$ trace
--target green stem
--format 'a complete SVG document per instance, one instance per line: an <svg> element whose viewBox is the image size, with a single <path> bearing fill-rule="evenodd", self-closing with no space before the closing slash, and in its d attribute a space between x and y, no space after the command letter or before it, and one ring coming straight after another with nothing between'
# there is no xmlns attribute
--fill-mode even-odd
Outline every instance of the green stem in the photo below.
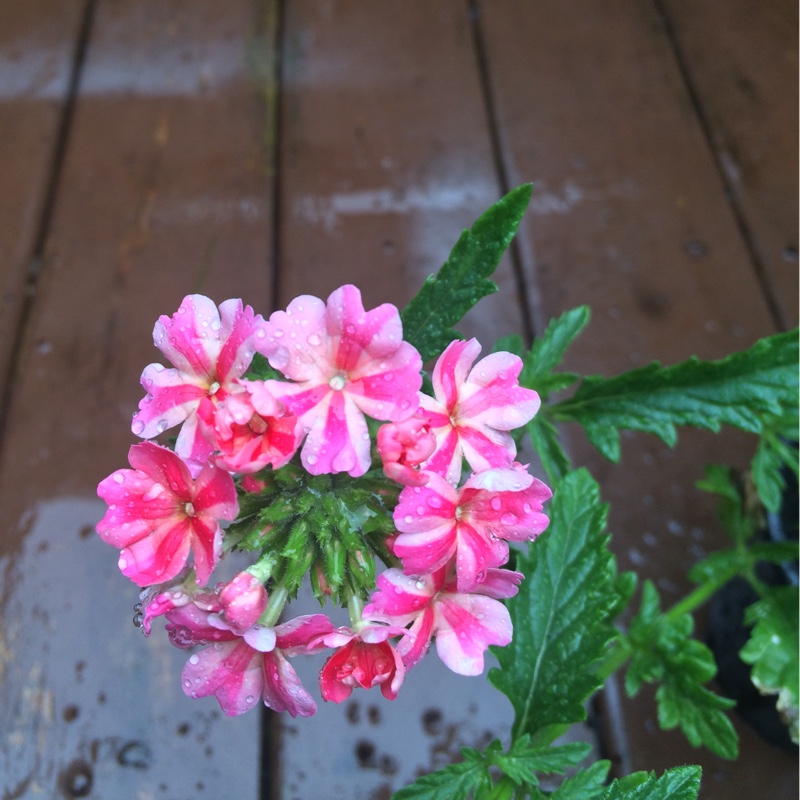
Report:
<svg viewBox="0 0 800 800"><path fill-rule="evenodd" d="M352 629L356 630L356 627L362 623L362 616L364 605L364 601L358 594L351 594L348 598L347 603L347 607Z"/></svg>
<svg viewBox="0 0 800 800"><path fill-rule="evenodd" d="M684 614L690 613L703 604L719 589L730 580L731 575L725 575L715 580L711 580L703 584L693 591L688 594L665 613L666 618L672 623Z"/></svg>
<svg viewBox="0 0 800 800"><path fill-rule="evenodd" d="M284 608L288 600L289 594L287 589L283 585L278 585L271 591L268 604L266 609L259 618L258 623L265 627L274 627L277 623Z"/></svg>

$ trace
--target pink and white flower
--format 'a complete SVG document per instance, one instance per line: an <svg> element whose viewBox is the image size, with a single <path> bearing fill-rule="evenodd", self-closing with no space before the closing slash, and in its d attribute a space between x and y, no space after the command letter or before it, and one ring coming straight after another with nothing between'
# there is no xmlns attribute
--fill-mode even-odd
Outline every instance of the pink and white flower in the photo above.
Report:
<svg viewBox="0 0 800 800"><path fill-rule="evenodd" d="M400 626L411 624L408 636L398 644L397 651L409 669L424 656L434 635L438 656L454 672L464 675L482 674L484 653L489 645L506 646L512 639L512 625L508 609L498 600L516 595L523 574L507 570L489 569L484 582L476 585L470 594L458 592L454 575L449 564L428 575L408 576L398 569L389 569L377 578L378 590L364 609L363 618Z"/></svg>
<svg viewBox="0 0 800 800"><path fill-rule="evenodd" d="M206 583L221 554L222 534L220 520L231 521L236 517L238 508L234 483L231 475L208 462L194 479L184 461L173 451L150 442L144 442L130 447L129 461L133 469L118 469L99 484L98 495L108 503L108 510L96 528L103 541L121 549L119 567L124 574L142 586L169 581L183 569L192 550L198 583Z"/></svg>
<svg viewBox="0 0 800 800"><path fill-rule="evenodd" d="M457 489L439 475L432 473L426 486L407 487L401 493L394 514L394 522L400 534L393 542L393 552L403 563L403 571L407 574L422 574L437 571L455 556L458 592L469 592L486 578L487 570L503 565L508 559L508 541L533 541L547 526L549 520L542 511L544 502L553 495L549 488L517 464L511 468L486 470L472 475L461 489Z"/></svg>
<svg viewBox="0 0 800 800"><path fill-rule="evenodd" d="M197 409L200 431L215 451L214 460L219 466L231 472L243 474L256 472L270 464L274 470L286 464L296 452L302 437L301 430L296 417L286 415L283 408L272 395L264 382L241 379L232 383L229 392L220 402L214 403L212 399L207 397L202 398Z"/></svg>
<svg viewBox="0 0 800 800"><path fill-rule="evenodd" d="M253 342L266 335L263 318L238 299L227 300L217 308L213 301L203 295L191 295L184 298L178 311L171 317L161 316L154 327L153 335L155 345L174 366L168 369L157 363L148 365L142 373L141 382L147 393L132 421L132 433L148 440L170 428L183 423L174 449L194 467L203 463L212 450L197 429L196 411L202 398L210 398L215 404L227 396L233 381L241 377L249 367L255 351Z"/></svg>
<svg viewBox="0 0 800 800"><path fill-rule="evenodd" d="M340 703L349 697L353 689L359 687L367 689L380 684L382 695L390 700L395 699L404 679L405 667L399 654L388 640L391 636L405 635L406 631L401 627L365 623L356 631L349 628L339 628L319 638L319 642L327 646L337 648L336 652L326 661L320 673L320 690L324 700Z"/></svg>
<svg viewBox="0 0 800 800"><path fill-rule="evenodd" d="M215 695L224 712L230 716L242 714L251 709L262 699L265 705L277 712L287 711L292 717L315 714L316 705L287 659L297 654L314 652L313 641L334 629L326 615L318 614L299 617L272 628L254 625L243 631L236 631L227 626L221 616L221 603L215 603L211 594L204 602L193 602L167 614L167 627L172 643L179 647L186 648L201 644L209 646L191 655L182 672L183 692L193 698Z"/></svg>
<svg viewBox="0 0 800 800"><path fill-rule="evenodd" d="M451 342L437 361L432 376L435 397L420 395L420 407L430 420L430 427L436 438L436 453L423 465L423 469L442 475L455 485L460 481L463 456L474 472L510 466L516 454L516 446L509 432L529 422L541 406L537 392L519 386L518 379L522 366L521 358L506 352L493 353L472 366L482 349L476 339Z"/></svg>
<svg viewBox="0 0 800 800"><path fill-rule="evenodd" d="M433 455L436 447L436 438L430 429L429 420L418 412L407 420L382 425L377 434L377 451L383 463L384 474L389 478L405 486L425 485L428 480L428 474L418 469L420 465Z"/></svg>
<svg viewBox="0 0 800 800"><path fill-rule="evenodd" d="M387 303L368 312L364 310L359 289L348 284L333 292L326 303L314 296L301 296L292 301L286 310L273 313L269 319L267 336L255 344L273 366L295 383L269 382L270 389L292 414L298 417L307 435L301 454L302 465L312 474L347 472L354 477L364 474L370 467L370 439L364 414L382 420L398 421L410 417L418 407L421 359L416 349L402 339L402 326L397 308Z"/></svg>

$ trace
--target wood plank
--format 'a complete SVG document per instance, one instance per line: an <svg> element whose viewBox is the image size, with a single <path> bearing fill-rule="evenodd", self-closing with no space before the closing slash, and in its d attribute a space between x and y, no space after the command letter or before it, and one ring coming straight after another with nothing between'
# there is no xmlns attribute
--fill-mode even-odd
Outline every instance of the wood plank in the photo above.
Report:
<svg viewBox="0 0 800 800"><path fill-rule="evenodd" d="M512 185L530 179L538 187L521 236L526 270L545 318L584 302L593 306L592 329L571 350L568 366L586 374L611 374L659 359L669 364L694 354L711 359L745 347L774 329L720 180L660 18L652 4L626 0L573 3L567 15L561 2L503 0L481 4L481 23L503 145L503 155ZM683 432L675 452L644 436L624 436L622 467L602 463L576 431L570 440L576 462L590 465L612 507L613 544L623 566L655 580L667 605L687 590L686 570L708 551L726 545L713 514L713 502L692 488L708 462L744 465L755 445L742 437ZM625 704L627 742L618 753L622 771L700 762L705 767L704 798L749 796L747 787L762 785L771 796L789 796L797 781L795 760L743 731L742 758L730 764L689 746L680 733L658 731L651 699Z"/></svg>
<svg viewBox="0 0 800 800"><path fill-rule="evenodd" d="M714 146L755 251L773 295L779 322L786 330L798 324L798 195L797 186L798 164L798 5L787 0L762 4L739 0L724 3L712 0L688 3L669 0L663 6L695 91Z"/></svg>
<svg viewBox="0 0 800 800"><path fill-rule="evenodd" d="M337 286L351 281L362 288L367 309L387 300L401 306L445 259L461 230L499 197L466 3L460 1L385 3L295 1L286 6L281 169L281 306L301 292L324 297ZM453 675L432 654L408 673L399 697L389 704L375 691L357 691L341 706L322 704L314 718L282 721L281 761L282 781L274 796L289 799L317 797L384 798L419 774L457 759L460 747L486 744L493 736L507 736L512 716L510 704L484 680ZM523 313L508 260L499 269L500 293L483 302L465 325L465 332L478 336L487 350L498 336L521 330ZM312 662L297 658L294 664L310 689L325 655ZM308 614L319 608L308 597L299 607Z"/></svg>
<svg viewBox="0 0 800 800"><path fill-rule="evenodd" d="M0 784L8 797L258 797L260 717L225 721L214 700L190 701L181 691L180 670L187 655L171 647L161 632L145 641L129 622L139 590L117 573L117 554L92 532L105 507L94 495L97 481L126 464L130 421L142 392L137 382L143 366L161 356L152 346L151 331L159 313L173 314L184 294L203 291L218 302L239 295L267 314L270 308L271 204L270 154L265 144L269 121L261 94L269 88L252 66L269 58L273 37L261 15L268 7L243 0L222 4L209 0L185 4L176 0L100 0L37 297L26 338L0 465L2 603L0 732Z"/></svg>
<svg viewBox="0 0 800 800"><path fill-rule="evenodd" d="M66 0L33 0L25 3L5 3L0 5L0 184L4 188L0 200L0 376L6 375L25 300L26 286L50 179L53 161L84 5Z"/></svg>

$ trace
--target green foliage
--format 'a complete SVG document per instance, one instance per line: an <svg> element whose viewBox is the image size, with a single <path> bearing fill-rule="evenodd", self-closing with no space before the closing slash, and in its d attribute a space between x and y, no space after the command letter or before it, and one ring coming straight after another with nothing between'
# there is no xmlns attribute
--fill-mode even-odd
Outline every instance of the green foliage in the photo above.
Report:
<svg viewBox="0 0 800 800"><path fill-rule="evenodd" d="M717 431L723 423L758 434L764 429L764 414L780 416L797 404L798 358L797 330L763 339L747 350L711 363L693 358L675 366L663 367L657 363L607 379L597 376L585 377L572 397L554 406L551 412L556 421L575 421L581 424L591 442L610 460L618 462L620 455L619 430L626 429L652 433L672 447L677 439L676 425L689 425Z"/></svg>
<svg viewBox="0 0 800 800"><path fill-rule="evenodd" d="M435 276L430 276L401 314L405 339L417 348L425 362L441 353L459 335L452 327L483 297L496 291L497 287L489 278L496 268L503 253L511 242L530 199L532 188L531 184L525 184L514 189L480 216L470 229L464 231L444 264Z"/></svg>
<svg viewBox="0 0 800 800"><path fill-rule="evenodd" d="M661 614L658 592L652 582L645 581L640 612L631 623L627 641L632 650L631 660L625 677L625 687L629 695L635 695L643 682L660 683L656 693L659 724L664 730L679 726L692 746L704 745L723 758L734 758L737 754L737 734L724 711L736 703L707 690L703 685L717 673L712 653L704 644L692 638L693 620L689 614Z"/></svg>
<svg viewBox="0 0 800 800"><path fill-rule="evenodd" d="M533 448L540 460L549 480L553 486L566 476L571 468L571 464L568 457L562 447L556 429L544 414L539 413L527 424L527 428Z"/></svg>
<svg viewBox="0 0 800 800"><path fill-rule="evenodd" d="M518 594L507 602L514 626L514 644L507 648L492 648L501 666L489 672L489 680L510 699L516 715L512 732L515 738L527 733L532 735L546 726L580 721L586 717L584 700L602 685L602 679L594 673L594 667L616 635L612 620L620 605L620 589L614 557L607 548L608 538L605 532L607 507L599 501L599 488L587 471L579 470L569 474L558 484L549 508L551 522L548 530L530 547L528 555L519 557L516 566L527 575Z"/></svg>
<svg viewBox="0 0 800 800"><path fill-rule="evenodd" d="M519 379L520 385L536 390L544 401L550 393L562 390L573 384L580 377L574 373L554 372L555 368L560 364L568 347L581 332L588 323L590 318L589 307L581 306L565 312L558 318L551 321L542 336L536 338L530 351L524 358L524 365Z"/></svg>
<svg viewBox="0 0 800 800"><path fill-rule="evenodd" d="M754 626L750 639L740 653L742 660L753 665L751 676L753 682L762 694L777 694L777 707L789 727L792 739L798 743L798 707L799 703L798 650L798 586L786 586L768 589L762 598L748 608L745 613L745 623Z"/></svg>
<svg viewBox="0 0 800 800"><path fill-rule="evenodd" d="M798 434L798 408L789 408L782 416L765 416L758 448L752 462L751 469L754 482L762 502L769 511L776 513L780 510L782 493L785 487L785 482L781 472L784 465L793 471L796 477L798 473L798 448L786 442L797 442Z"/></svg>
<svg viewBox="0 0 800 800"><path fill-rule="evenodd" d="M659 779L654 775L641 772L613 781L602 795L602 800L693 800L697 798L700 786L701 768L696 766L685 766L667 770Z"/></svg>
<svg viewBox="0 0 800 800"><path fill-rule="evenodd" d="M563 781L561 785L549 796L551 800L594 800L601 797L610 766L610 761L601 760Z"/></svg>
<svg viewBox="0 0 800 800"><path fill-rule="evenodd" d="M552 747L537 747L531 745L530 737L526 735L514 740L508 752L503 752L500 741L494 740L483 752L470 748L464 748L460 751L464 761L450 765L433 773L421 777L413 784L405 787L393 796L394 800L466 800L470 797L511 797L515 787L534 791L539 784L537 773L548 774L563 774L565 770L578 764L587 756L591 748L587 743L573 743ZM499 770L505 777L495 785L492 770Z"/></svg>

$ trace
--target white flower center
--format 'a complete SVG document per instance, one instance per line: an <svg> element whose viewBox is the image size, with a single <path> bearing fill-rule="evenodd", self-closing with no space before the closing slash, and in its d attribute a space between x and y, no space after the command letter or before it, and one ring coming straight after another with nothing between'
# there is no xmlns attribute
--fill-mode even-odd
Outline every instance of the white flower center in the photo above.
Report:
<svg viewBox="0 0 800 800"><path fill-rule="evenodd" d="M336 391L340 391L344 388L346 383L346 379L344 375L339 372L330 379L329 384L330 388Z"/></svg>
<svg viewBox="0 0 800 800"><path fill-rule="evenodd" d="M186 502L184 508L186 515L190 517L195 517L195 510L191 502Z"/></svg>

